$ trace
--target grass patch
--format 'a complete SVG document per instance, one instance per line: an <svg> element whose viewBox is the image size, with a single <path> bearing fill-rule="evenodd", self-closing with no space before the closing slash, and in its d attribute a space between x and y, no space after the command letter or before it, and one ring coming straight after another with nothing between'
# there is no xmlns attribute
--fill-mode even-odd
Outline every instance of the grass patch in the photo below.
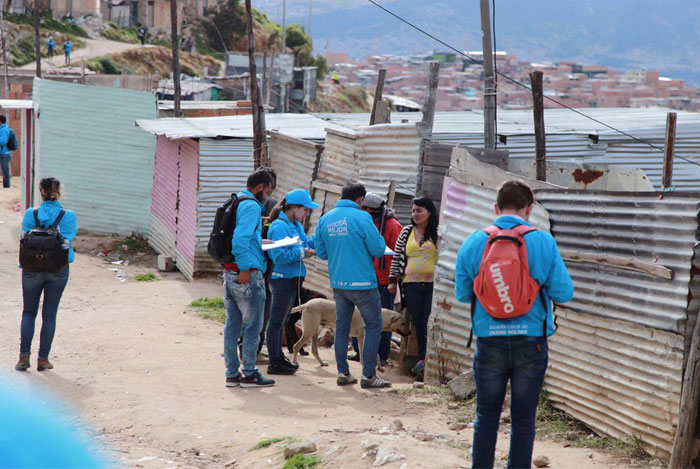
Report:
<svg viewBox="0 0 700 469"><path fill-rule="evenodd" d="M310 469L314 468L321 463L320 457L316 455L297 454L287 459L282 469Z"/></svg>
<svg viewBox="0 0 700 469"><path fill-rule="evenodd" d="M219 297L212 298L204 297L190 302L190 307L194 308L200 317L207 319L216 321L221 323L225 323L226 313L223 298Z"/></svg>
<svg viewBox="0 0 700 469"><path fill-rule="evenodd" d="M75 37L82 37L87 38L89 37L88 33L84 29L74 22L68 19L64 20L55 20L50 12L41 13L40 20L40 28L62 33ZM32 26L34 25L33 18L27 15L5 14L5 20L16 24L20 24Z"/></svg>
<svg viewBox="0 0 700 469"><path fill-rule="evenodd" d="M105 27L102 32L102 36L113 41L136 44L140 42L138 38L138 29L133 27L127 28L121 28L114 22L109 21L105 23Z"/></svg>
<svg viewBox="0 0 700 469"><path fill-rule="evenodd" d="M446 395L450 393L450 390L447 388L427 386L423 388L407 388L397 389L397 393L403 395Z"/></svg>
<svg viewBox="0 0 700 469"><path fill-rule="evenodd" d="M551 402L547 391L543 390L540 395L538 406L536 424L537 422L538 431L544 434L561 433L565 433L569 431L587 431L587 428L579 421L571 417L563 411L554 407Z"/></svg>
<svg viewBox="0 0 700 469"><path fill-rule="evenodd" d="M135 276L135 280L137 281L144 282L149 282L158 280L158 279L154 273L150 272L149 273L143 274L139 274Z"/></svg>
<svg viewBox="0 0 700 469"><path fill-rule="evenodd" d="M262 440L254 446L249 449L249 451L253 451L268 447L276 443L284 441L290 441L292 437L275 437L263 440Z"/></svg>

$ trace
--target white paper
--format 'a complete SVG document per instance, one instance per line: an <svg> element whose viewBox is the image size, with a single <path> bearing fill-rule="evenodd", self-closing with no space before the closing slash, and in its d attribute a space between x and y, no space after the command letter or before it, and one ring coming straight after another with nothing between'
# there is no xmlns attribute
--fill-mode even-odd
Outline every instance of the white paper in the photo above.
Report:
<svg viewBox="0 0 700 469"><path fill-rule="evenodd" d="M300 245L302 244L299 240L298 235L292 238L286 237L280 240L269 243L262 244L262 250L265 251L290 246Z"/></svg>
<svg viewBox="0 0 700 469"><path fill-rule="evenodd" d="M392 256L396 254L396 253L387 246L385 250L384 256L385 255L387 255Z"/></svg>

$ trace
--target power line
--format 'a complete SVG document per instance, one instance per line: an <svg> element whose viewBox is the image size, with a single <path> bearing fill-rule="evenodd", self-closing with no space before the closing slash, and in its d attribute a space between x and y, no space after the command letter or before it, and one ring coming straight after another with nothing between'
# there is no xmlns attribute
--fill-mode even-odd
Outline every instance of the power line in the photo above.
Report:
<svg viewBox="0 0 700 469"><path fill-rule="evenodd" d="M637 142L663 152L664 148L655 145L599 120L565 104L555 99L545 95L544 99L548 100L564 108L572 111L611 130L626 136ZM436 41L453 51L475 63L483 66L483 62L459 50L403 18L372 0L367 0L371 3L407 25ZM500 72L496 72L496 74L515 84L516 84L532 92L531 87L512 78ZM673 156L700 167L700 163L694 161L674 153Z"/></svg>

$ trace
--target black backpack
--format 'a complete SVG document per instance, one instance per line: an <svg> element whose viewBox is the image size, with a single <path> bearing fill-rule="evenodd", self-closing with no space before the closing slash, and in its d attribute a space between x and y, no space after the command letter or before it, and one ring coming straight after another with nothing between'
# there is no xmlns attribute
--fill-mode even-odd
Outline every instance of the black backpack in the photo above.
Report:
<svg viewBox="0 0 700 469"><path fill-rule="evenodd" d="M39 221L37 209L33 209L33 213L36 226L27 233L22 236L20 243L19 262L23 269L27 271L56 273L69 264L69 250L64 247L64 238L57 229L59 223L65 214L64 210L61 211L53 224L49 228L42 227Z"/></svg>
<svg viewBox="0 0 700 469"><path fill-rule="evenodd" d="M245 196L239 198L234 192L231 196L221 207L217 208L212 231L210 237L207 248L208 252L213 259L224 264L231 264L236 261L232 253L232 244L233 234L236 223L236 215L238 206L242 201L255 199Z"/></svg>
<svg viewBox="0 0 700 469"><path fill-rule="evenodd" d="M13 151L17 150L18 146L16 135L12 130L10 130L8 140L6 145L9 151Z"/></svg>

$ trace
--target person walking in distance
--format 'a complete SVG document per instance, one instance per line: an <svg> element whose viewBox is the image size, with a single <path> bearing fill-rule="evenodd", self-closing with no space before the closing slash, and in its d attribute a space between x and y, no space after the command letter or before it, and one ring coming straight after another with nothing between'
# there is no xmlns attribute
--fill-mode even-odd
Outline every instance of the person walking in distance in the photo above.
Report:
<svg viewBox="0 0 700 469"><path fill-rule="evenodd" d="M362 388L378 388L389 387L392 383L376 375L377 355L382 326L381 303L373 261L374 257L384 256L386 245L384 239L377 230L369 214L360 210L366 191L365 187L358 183L349 183L342 188L341 198L333 209L320 219L316 231L315 245L317 256L323 260L328 260L330 279L336 305L335 357L338 369L337 385L355 384L357 380L350 374L347 358L347 351L351 322L355 307L360 311L365 327L365 338L362 357L363 365L361 384Z"/></svg>
<svg viewBox="0 0 700 469"><path fill-rule="evenodd" d="M306 273L306 269L303 260L314 255L314 239L307 237L301 222L308 217L312 210L319 207L312 200L308 191L301 189L297 189L287 193L273 213L273 219L268 232L268 240L275 241L287 238L298 237L302 244L298 246L291 246L269 250L268 254L273 263L270 279L272 298L270 317L267 329L267 344L269 363L268 374L294 374L298 367L290 362L284 355L282 348L283 329L288 319Z"/></svg>
<svg viewBox="0 0 700 469"><path fill-rule="evenodd" d="M64 210L59 200L61 193L61 184L55 177L46 177L39 182L40 193L43 201L39 207L28 209L25 213L22 224L22 230L25 237L32 229L41 227L57 229L63 239L63 245L59 247L69 252L62 257L66 265L57 265L58 271L52 272L45 268L40 270L30 268L39 266L22 265L22 280L23 308L21 324L20 355L15 369L19 371L27 370L30 366L31 345L35 330L35 324L41 297L43 292L42 317L42 325L40 335L40 344L38 352L37 370L41 371L55 367L48 359L55 333L58 306L69 277L69 263L74 262L74 253L71 244L77 233L78 227L75 213L71 210Z"/></svg>
<svg viewBox="0 0 700 469"><path fill-rule="evenodd" d="M0 114L0 167L2 168L3 180L3 188L10 188L11 184L11 170L10 163L12 155L13 147L17 143L16 138L13 132L7 124L6 116Z"/></svg>
<svg viewBox="0 0 700 469"><path fill-rule="evenodd" d="M70 39L71 38L67 38L65 42L63 44L64 53L65 57L65 63L70 65L71 61L72 43Z"/></svg>
<svg viewBox="0 0 700 469"><path fill-rule="evenodd" d="M498 189L493 226L473 233L464 241L458 253L455 282L455 294L458 301L472 304L472 332L477 338L474 365L477 404L472 459L474 468L492 468L501 411L509 380L511 388L511 434L507 468L531 468L537 407L548 361L547 337L555 332L551 300L561 303L573 299L573 285L554 239L549 233L532 228L529 221L535 202L532 190L524 181L512 180L504 183Z"/></svg>
<svg viewBox="0 0 700 469"><path fill-rule="evenodd" d="M141 25L138 30L138 38L142 46L146 45L145 44L147 33L147 29L145 26Z"/></svg>
<svg viewBox="0 0 700 469"><path fill-rule="evenodd" d="M266 295L263 274L266 268L266 260L262 250L262 239L261 235L263 204L264 199L272 193L274 180L268 171L255 171L247 178L247 189L239 192L232 242L233 263L224 264L223 285L226 320L224 328L224 354L226 369L226 387L264 387L274 385L274 380L265 378L256 367L256 359L263 319ZM238 339L242 335L243 339L240 361L238 354ZM242 360L242 374L238 371Z"/></svg>
<svg viewBox="0 0 700 469"><path fill-rule="evenodd" d="M56 44L55 40L51 34L47 42L47 54L50 61L53 58L55 50Z"/></svg>
<svg viewBox="0 0 700 469"><path fill-rule="evenodd" d="M398 279L400 279L406 306L409 310L416 331L418 343L418 360L411 370L415 374L423 373L427 346L428 321L431 313L433 290L433 277L437 260L438 246L438 230L439 218L433 202L428 197L420 197L413 200L412 215L412 223L403 229L397 240L389 278L389 292L396 292Z"/></svg>
<svg viewBox="0 0 700 469"><path fill-rule="evenodd" d="M370 192L364 197L362 209L371 215L375 225L385 241L387 247L392 250L395 248L402 226L391 209L386 206L386 201L377 194ZM374 266L378 282L378 288L381 298L382 308L394 310L394 294L390 293L388 287L392 256L383 256L374 259ZM381 366L387 365L390 356L392 331L382 331L378 353ZM353 347L357 339L353 337Z"/></svg>

